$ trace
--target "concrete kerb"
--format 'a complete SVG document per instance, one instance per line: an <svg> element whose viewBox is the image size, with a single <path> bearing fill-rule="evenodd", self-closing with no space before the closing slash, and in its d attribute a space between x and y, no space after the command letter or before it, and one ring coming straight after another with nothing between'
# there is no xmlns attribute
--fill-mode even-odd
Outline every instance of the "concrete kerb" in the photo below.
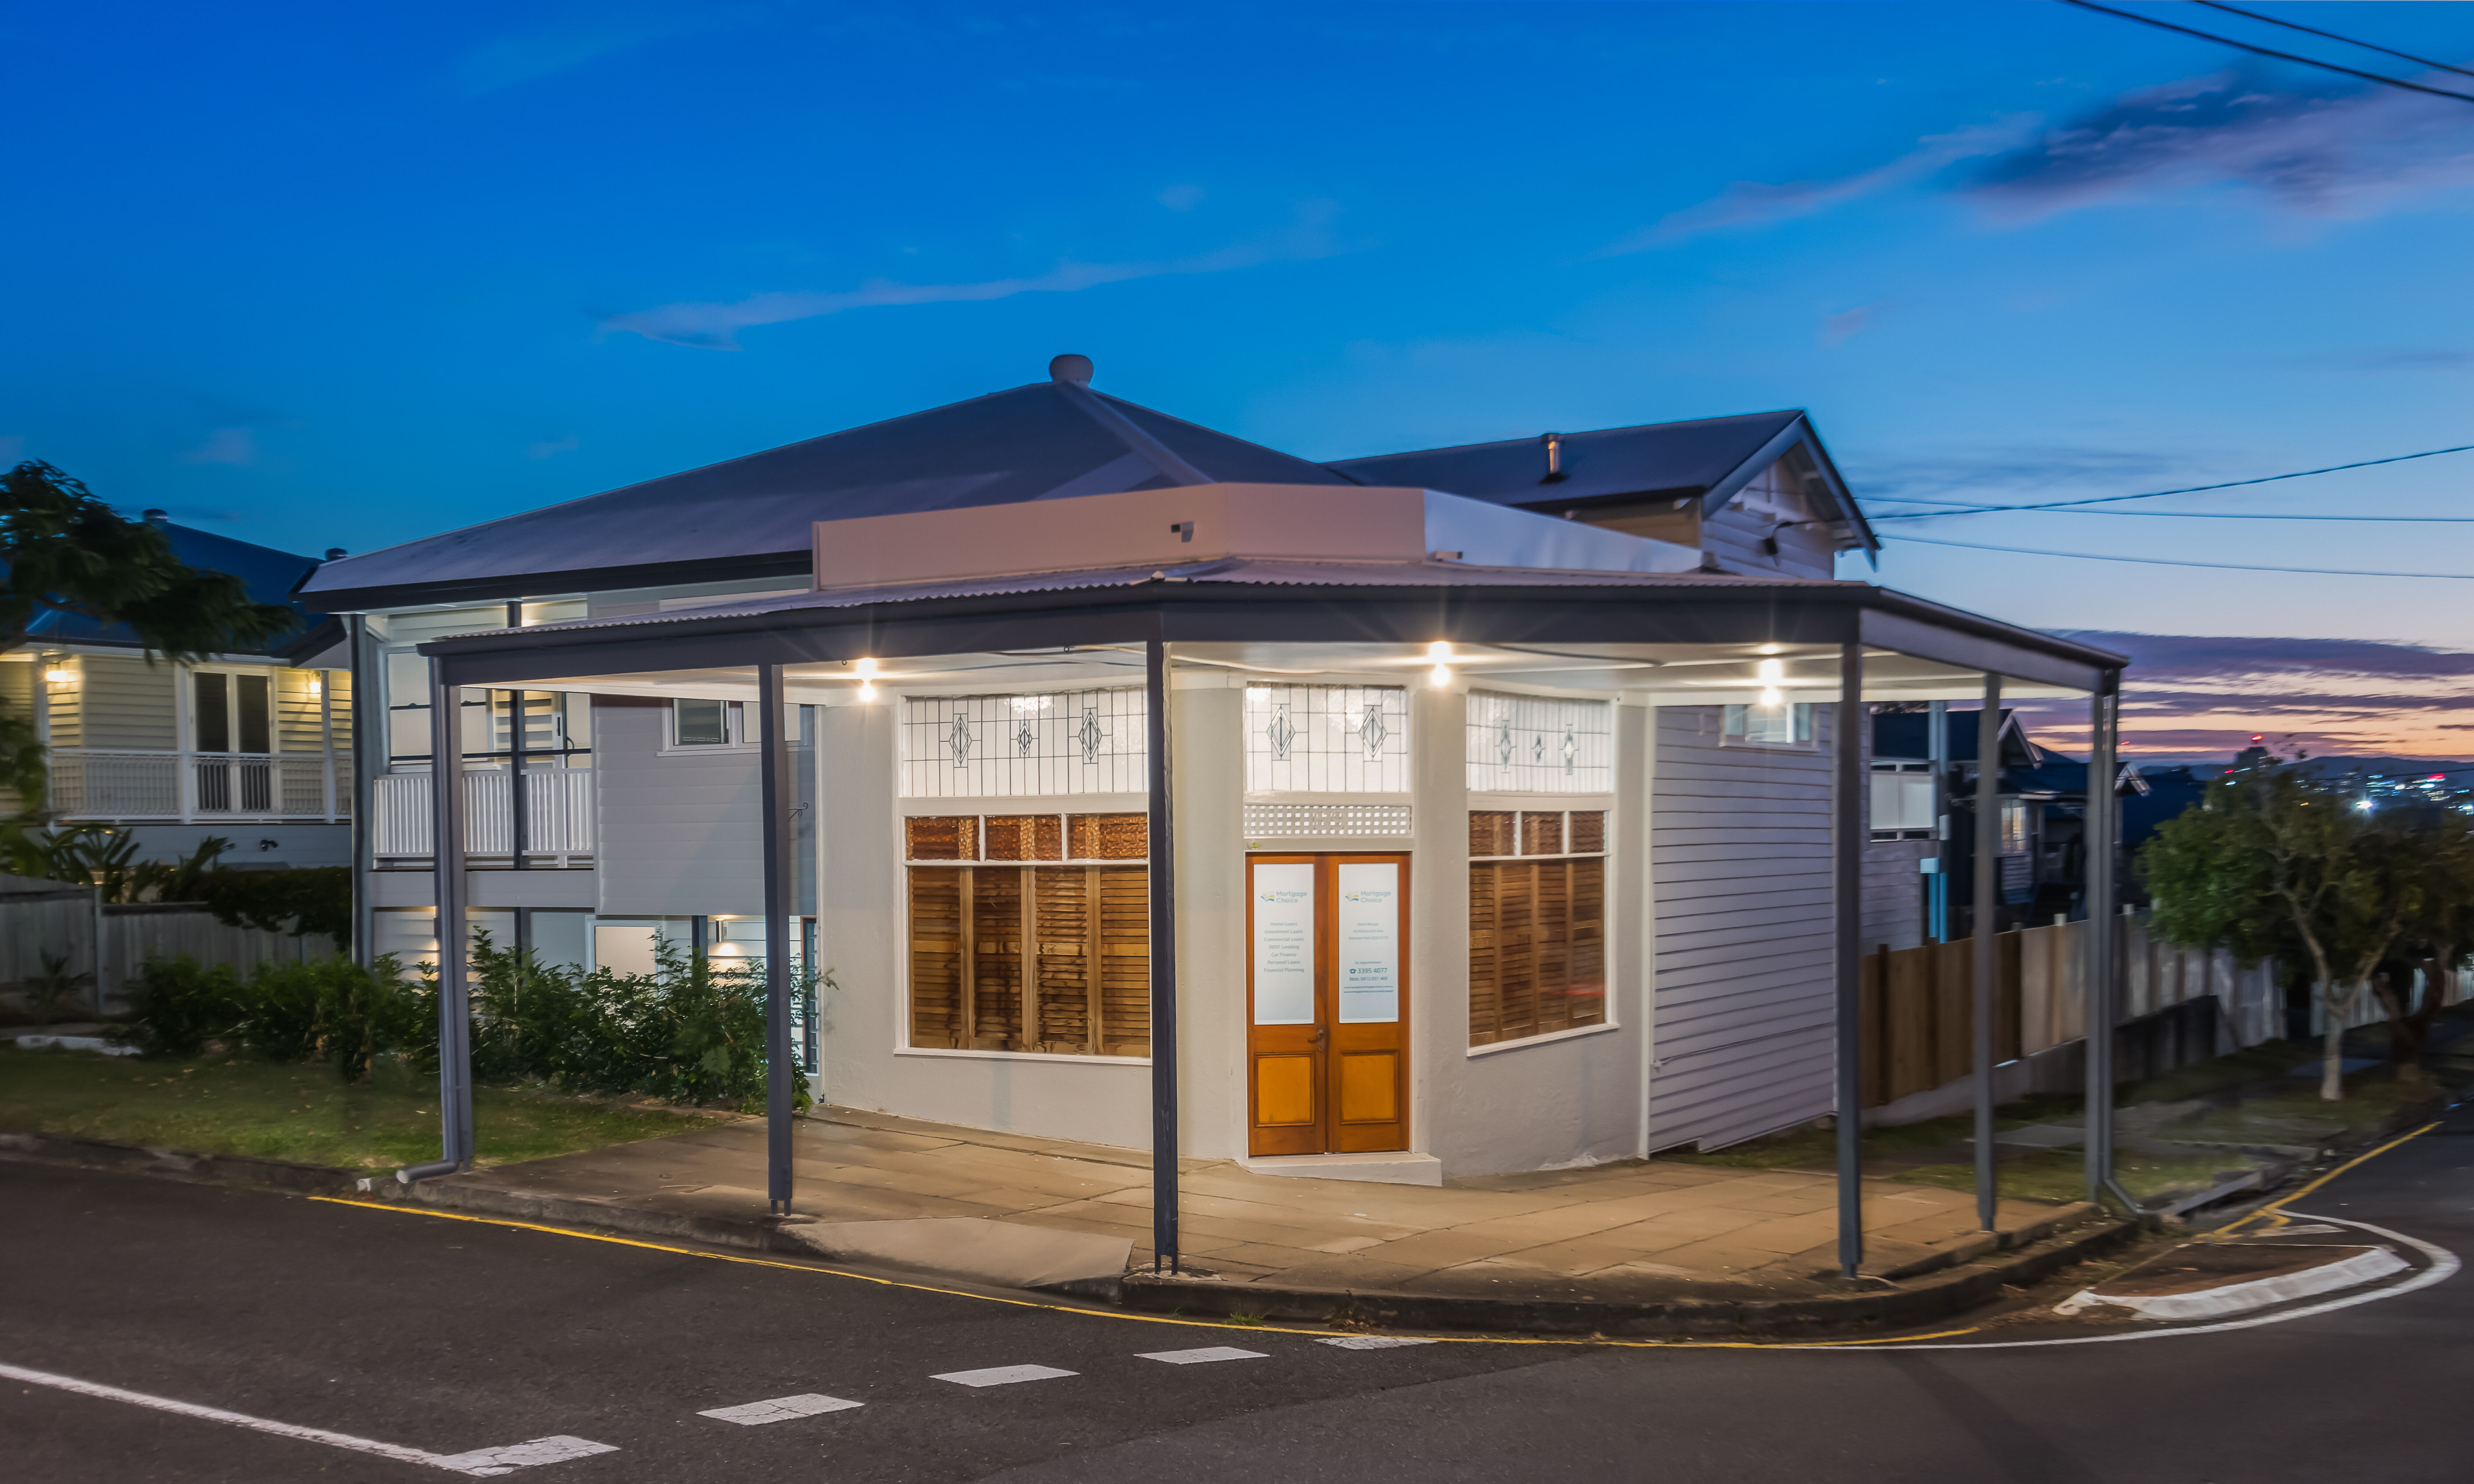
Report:
<svg viewBox="0 0 2474 1484"><path fill-rule="evenodd" d="M1129 1273L1125 1281L1125 1306L1153 1312L1419 1329L1594 1334L1610 1337L1745 1335L1819 1336L1856 1330L1890 1331L1932 1324L1996 1301L2005 1289L2032 1286L2061 1270L2137 1240L2141 1228L2132 1222L2110 1218L2027 1246L2006 1260L1947 1267L1909 1286L1792 1299L1624 1301L1469 1296L1352 1289L1291 1287Z"/></svg>
<svg viewBox="0 0 2474 1484"><path fill-rule="evenodd" d="M1127 1273L1122 1281L1039 1283L1030 1291L1144 1311L1226 1317L1238 1315L1406 1328L1618 1335L1804 1335L1904 1328L1944 1320L2137 1238L2136 1224L2105 1218L2056 1236L2050 1230L2080 1211L2068 1207L2011 1236L2018 1249L2007 1260L1949 1265L1904 1287L1782 1300L1603 1300L1466 1296L1278 1286ZM591 1199L432 1181L402 1188L388 1175L246 1157L195 1155L56 1135L0 1134L0 1157L309 1195L350 1196L391 1204L429 1206L461 1213L808 1259L845 1260L855 1268L900 1272L989 1288L986 1280L893 1262L875 1252L843 1259L799 1233L810 1218L723 1217L661 1211Z"/></svg>

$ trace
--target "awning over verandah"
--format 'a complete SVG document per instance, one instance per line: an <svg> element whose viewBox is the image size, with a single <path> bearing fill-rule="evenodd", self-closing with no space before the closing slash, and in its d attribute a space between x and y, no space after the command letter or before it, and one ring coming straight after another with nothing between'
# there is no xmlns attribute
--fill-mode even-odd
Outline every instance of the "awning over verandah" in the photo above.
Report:
<svg viewBox="0 0 2474 1484"><path fill-rule="evenodd" d="M768 951L776 1057L788 1058L784 704L846 704L873 683L933 682L1143 667L1149 697L1150 900L1155 951L1151 964L1154 1254L1173 1269L1176 1261L1176 940L1166 693L1173 664L1280 675L1393 675L1406 682L1438 664L1469 677L1638 693L1655 705L1823 703L1849 710L1870 702L2090 695L2099 776L2110 776L2121 656L1860 583L1655 572L1469 565L1440 552L1418 560L1337 562L1250 558L839 587L633 615L465 634L427 643L436 726L456 715L451 689L496 686L733 698L761 703ZM1838 747L1833 775L1841 1264L1851 1277L1860 1259L1856 988L1864 763L1859 747ZM460 779L435 790L441 922L462 915ZM786 1210L789 1193L789 1080L775 1078L772 1201ZM469 1109L469 1070L459 1027L444 1041L448 1103ZM2109 815L2089 850L2092 903L2110 899ZM461 1016L463 965L443 954L444 1015ZM470 1159L470 1113L448 1137L448 1159ZM2109 1170L2091 1128L2091 1179ZM2090 1082L2108 1072L2092 1043ZM2111 956L2091 933L2097 964Z"/></svg>

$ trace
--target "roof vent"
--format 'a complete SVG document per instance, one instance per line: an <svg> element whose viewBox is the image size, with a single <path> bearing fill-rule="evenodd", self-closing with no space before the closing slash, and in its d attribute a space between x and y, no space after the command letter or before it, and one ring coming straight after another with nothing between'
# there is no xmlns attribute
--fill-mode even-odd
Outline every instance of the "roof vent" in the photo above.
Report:
<svg viewBox="0 0 2474 1484"><path fill-rule="evenodd" d="M146 524L159 527L167 524L168 516L166 510L158 508L150 508L142 511L141 517Z"/></svg>
<svg viewBox="0 0 2474 1484"><path fill-rule="evenodd" d="M348 555L347 549L340 547L329 547L325 550L324 560L328 561L338 560Z"/></svg>
<svg viewBox="0 0 2474 1484"><path fill-rule="evenodd" d="M1095 368L1092 361L1084 355L1067 353L1053 358L1049 366L1049 372L1053 381L1076 385L1087 385L1092 379Z"/></svg>
<svg viewBox="0 0 2474 1484"><path fill-rule="evenodd" d="M1551 484L1562 482L1568 476L1563 467L1561 434L1551 433L1543 434L1541 439L1545 459L1545 471L1539 483Z"/></svg>

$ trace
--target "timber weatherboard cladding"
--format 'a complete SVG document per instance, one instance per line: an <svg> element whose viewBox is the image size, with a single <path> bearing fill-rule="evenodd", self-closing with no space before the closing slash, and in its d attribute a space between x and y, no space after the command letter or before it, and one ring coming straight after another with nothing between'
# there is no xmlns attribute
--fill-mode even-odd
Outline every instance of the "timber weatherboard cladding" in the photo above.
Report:
<svg viewBox="0 0 2474 1484"><path fill-rule="evenodd" d="M148 665L141 658L85 656L76 664L80 674L73 700L82 723L80 740L72 744L60 733L56 713L54 741L60 745L105 749L164 751L180 748L174 686L185 682L187 672L166 664Z"/></svg>
<svg viewBox="0 0 2474 1484"><path fill-rule="evenodd" d="M599 906L608 915L758 914L763 902L760 780L754 749L664 750L670 707L665 702L598 697L594 708Z"/></svg>
<svg viewBox="0 0 2474 1484"><path fill-rule="evenodd" d="M1834 975L1831 852L1831 716L1826 707L1815 721L1821 746L1807 751L1722 746L1719 706L1658 707L1650 834L1656 899L1656 1056L1650 1086L1650 1147L1727 1144L1826 1113L1831 1109Z"/></svg>

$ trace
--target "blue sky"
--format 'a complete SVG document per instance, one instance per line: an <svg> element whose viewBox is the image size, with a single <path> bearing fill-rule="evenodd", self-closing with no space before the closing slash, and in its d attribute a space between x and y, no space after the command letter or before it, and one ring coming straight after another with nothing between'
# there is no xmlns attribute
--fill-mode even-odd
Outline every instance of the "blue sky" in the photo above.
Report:
<svg viewBox="0 0 2474 1484"><path fill-rule="evenodd" d="M1061 349L1092 355L1104 390L1313 458L1792 405L1810 409L1859 494L2022 501L2170 488L2474 442L2474 318L2463 263L2474 197L2474 106L2370 87L2054 4L1327 5L1284 7L435 6L417 11L100 4L0 22L14 66L3 98L17 214L0 252L12 354L0 359L0 454L50 460L121 505L292 550L372 547L1030 380ZM2474 584L2143 567L1900 543L1880 569L1890 585L2038 626L2147 634L2333 638L2474 651ZM1893 525L1936 539L2227 562L2474 573L2474 528L2004 515ZM2153 505L2182 509L2468 515L2474 453ZM2313 735L2461 754L2433 729L2474 714L2455 661L2353 687L2395 702L2338 723L2285 714ZM2474 57L2474 7L2348 3L2268 10L2459 64ZM2189 727L2193 748L2262 719L2257 684ZM2143 11L2286 46L2287 36L2220 12L2150 3ZM2411 64L2313 43L2321 54L2421 76Z"/></svg>

